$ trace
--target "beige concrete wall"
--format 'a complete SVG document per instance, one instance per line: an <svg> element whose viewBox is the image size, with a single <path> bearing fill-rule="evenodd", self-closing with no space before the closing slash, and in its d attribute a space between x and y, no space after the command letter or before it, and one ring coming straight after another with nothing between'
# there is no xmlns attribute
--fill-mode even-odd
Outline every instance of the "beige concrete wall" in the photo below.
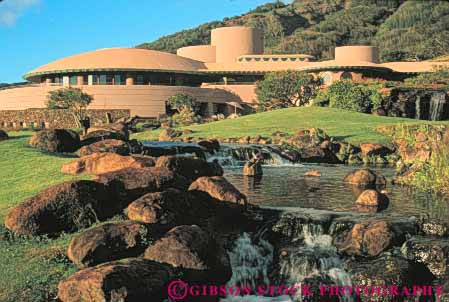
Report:
<svg viewBox="0 0 449 302"><path fill-rule="evenodd" d="M203 62L212 63L216 61L216 48L215 46L207 45L199 45L197 46L191 46L180 48L177 51L177 55L180 56L191 59Z"/></svg>
<svg viewBox="0 0 449 302"><path fill-rule="evenodd" d="M94 100L88 109L129 109L132 115L138 115L144 117L155 117L165 113L165 103L168 98L178 93L187 93L196 97L199 102L224 103L231 101L239 101L241 100L232 93L222 89L176 86L146 86L142 85L126 86L99 85L97 86L82 86L83 91L94 96ZM62 88L59 86L52 86L38 85L36 86L0 90L0 110L22 110L32 108L44 108L47 95L49 91Z"/></svg>
<svg viewBox="0 0 449 302"><path fill-rule="evenodd" d="M216 47L216 63L229 63L236 62L237 57L242 55L261 54L264 52L263 45L263 34L261 30L255 28L239 26L234 27L224 27L215 29L211 31L211 45Z"/></svg>
<svg viewBox="0 0 449 302"><path fill-rule="evenodd" d="M212 88L225 90L237 96L244 102L250 104L252 104L257 103L256 86L257 85L249 85L251 84L245 85L219 85L203 83L202 87L207 88Z"/></svg>

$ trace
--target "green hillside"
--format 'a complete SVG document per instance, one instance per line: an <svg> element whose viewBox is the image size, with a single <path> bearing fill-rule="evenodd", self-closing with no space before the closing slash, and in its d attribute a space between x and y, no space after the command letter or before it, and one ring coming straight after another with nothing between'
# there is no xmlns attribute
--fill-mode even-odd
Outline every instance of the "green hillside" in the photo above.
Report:
<svg viewBox="0 0 449 302"><path fill-rule="evenodd" d="M181 47L210 43L210 29L225 26L243 25L257 27L263 29L265 34L265 45L267 53L304 53L313 55L319 59L332 59L334 46L363 44L381 46L381 60L385 61L402 60L424 60L449 53L449 40L445 37L449 36L449 2L445 1L362 0L296 0L287 5L281 2L269 3L259 7L243 15L204 24L192 29L182 31L159 39L150 43L144 43L136 47L172 52Z"/></svg>

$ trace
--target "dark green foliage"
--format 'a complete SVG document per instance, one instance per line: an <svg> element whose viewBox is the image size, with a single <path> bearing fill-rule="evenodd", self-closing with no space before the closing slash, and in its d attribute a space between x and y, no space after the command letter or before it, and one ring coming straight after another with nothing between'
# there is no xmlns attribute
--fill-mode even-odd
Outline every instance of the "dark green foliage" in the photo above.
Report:
<svg viewBox="0 0 449 302"><path fill-rule="evenodd" d="M370 84L361 84L346 80L342 80L334 83L324 90L320 91L315 99L314 104L316 106L324 106L328 105L329 107L355 111L364 113L368 113L382 105L382 97L379 91L382 86L383 85L374 83Z"/></svg>
<svg viewBox="0 0 449 302"><path fill-rule="evenodd" d="M185 46L210 43L210 31L215 27L242 25L253 26L264 30L264 42L267 53L304 53L313 55L318 59L332 59L334 46L351 45L378 45L381 49L381 61L414 60L424 60L449 52L449 1L355 0L295 0L290 4L286 5L281 2L268 3L240 16L225 19L219 22L206 23L198 27L161 38L151 43L145 43L137 47L174 52L179 48Z"/></svg>
<svg viewBox="0 0 449 302"><path fill-rule="evenodd" d="M449 68L441 66L434 68L434 72L428 73L422 73L415 77L411 78L405 80L405 84L408 86L417 87L436 86L440 86L449 87Z"/></svg>
<svg viewBox="0 0 449 302"><path fill-rule="evenodd" d="M194 112L198 110L199 105L195 97L191 96L192 95L181 93L179 93L172 96L167 100L167 104L169 105L172 110L175 110L179 112L186 110L192 111Z"/></svg>
<svg viewBox="0 0 449 302"><path fill-rule="evenodd" d="M263 111L298 106L303 106L309 103L310 99L314 97L320 85L320 80L314 79L313 76L303 72L293 71L283 71L281 72L274 72L266 74L264 80L257 82L257 86L256 93L260 102L260 106Z"/></svg>

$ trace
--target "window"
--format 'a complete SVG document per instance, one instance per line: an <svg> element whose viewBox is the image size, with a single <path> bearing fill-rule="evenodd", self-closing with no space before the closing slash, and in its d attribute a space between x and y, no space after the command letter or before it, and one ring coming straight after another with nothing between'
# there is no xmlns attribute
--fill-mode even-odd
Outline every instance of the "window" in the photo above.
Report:
<svg viewBox="0 0 449 302"><path fill-rule="evenodd" d="M332 73L330 72L326 72L321 75L322 81L324 85L328 85L332 84Z"/></svg>
<svg viewBox="0 0 449 302"><path fill-rule="evenodd" d="M122 75L115 75L114 78L114 85L124 85L125 83L124 76Z"/></svg>
<svg viewBox="0 0 449 302"><path fill-rule="evenodd" d="M100 75L99 76L99 85L106 85L107 83L107 76L104 74Z"/></svg>
<svg viewBox="0 0 449 302"><path fill-rule="evenodd" d="M144 76L142 75L137 75L136 80L136 85L143 85L144 83Z"/></svg>
<svg viewBox="0 0 449 302"><path fill-rule="evenodd" d="M77 85L77 76L72 76L74 75L70 76L69 84L72 85Z"/></svg>
<svg viewBox="0 0 449 302"><path fill-rule="evenodd" d="M341 80L352 80L353 78L351 73L349 72L343 72L340 77Z"/></svg>

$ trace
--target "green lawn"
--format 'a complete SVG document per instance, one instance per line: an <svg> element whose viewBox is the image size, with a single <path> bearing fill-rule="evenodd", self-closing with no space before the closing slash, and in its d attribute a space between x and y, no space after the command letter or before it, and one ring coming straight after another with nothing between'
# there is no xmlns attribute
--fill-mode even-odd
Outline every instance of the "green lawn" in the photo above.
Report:
<svg viewBox="0 0 449 302"><path fill-rule="evenodd" d="M190 129L195 132L189 136L209 138L225 138L262 135L263 136L269 136L276 131L280 131L292 134L299 128L310 128L315 127L324 129L330 135L340 140L344 140L356 144L367 142L378 143L389 143L388 137L378 133L375 129L381 125L410 124L418 124L441 123L437 122L420 121L412 119L387 117L383 117L330 108L314 107L297 107L249 115L235 119L226 120L199 125L184 127L184 129ZM160 130L143 132L133 135L133 138L144 140L157 140Z"/></svg>
<svg viewBox="0 0 449 302"><path fill-rule="evenodd" d="M0 142L0 220L1 224L0 231L0 301L14 302L19 301L29 302L52 301L54 297L59 280L73 273L76 269L65 256L67 244L73 235L64 235L54 241L43 238L29 239L15 237L3 227L3 223L5 216L10 208L16 205L26 198L32 196L41 190L54 184L75 178L58 172L62 164L73 159L69 157L58 156L43 153L31 148L26 144L32 132L22 132L18 133L10 133L11 140Z"/></svg>

